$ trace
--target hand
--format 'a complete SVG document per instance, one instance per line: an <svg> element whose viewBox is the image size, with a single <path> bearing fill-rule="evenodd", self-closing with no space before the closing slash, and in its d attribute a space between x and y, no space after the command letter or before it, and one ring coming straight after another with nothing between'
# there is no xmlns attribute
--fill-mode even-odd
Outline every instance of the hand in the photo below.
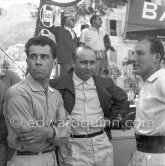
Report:
<svg viewBox="0 0 165 166"><path fill-rule="evenodd" d="M54 129L50 127L37 127L33 128L27 131L20 134L19 136L22 143L28 145L28 144L32 144L42 142L47 140L48 139L52 138L54 134Z"/></svg>

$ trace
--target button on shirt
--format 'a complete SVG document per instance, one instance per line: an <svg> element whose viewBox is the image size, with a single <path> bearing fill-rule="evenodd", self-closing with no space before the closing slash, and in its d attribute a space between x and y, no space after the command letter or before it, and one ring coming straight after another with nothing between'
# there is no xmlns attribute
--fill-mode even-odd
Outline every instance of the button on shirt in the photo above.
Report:
<svg viewBox="0 0 165 166"><path fill-rule="evenodd" d="M96 51L105 50L104 41L104 39L103 41L105 35L103 31L99 30L98 30L95 28L93 27L89 27L91 28L85 28L82 32L80 36L80 42L84 43L89 46L91 47Z"/></svg>
<svg viewBox="0 0 165 166"><path fill-rule="evenodd" d="M139 100L137 104L136 116L135 123L135 132L140 135L155 136L165 136L165 71L164 69L160 69L149 77L144 83L139 95Z"/></svg>
<svg viewBox="0 0 165 166"><path fill-rule="evenodd" d="M56 90L49 87L45 91L40 84L33 79L29 74L24 81L23 80L19 83L9 89L6 94L4 112L8 129L8 142L10 146L17 150L21 151L42 152L40 151L50 150L54 149L55 145L58 144L60 139L66 139L70 134L69 125L69 117L63 106L63 102L60 93ZM29 130L36 126L39 127L49 127L52 123L56 123L56 124L60 123L61 120L62 126L54 126L56 132L56 136L51 142L43 140L42 142L37 143L33 143L28 146L22 143L19 137L19 133Z"/></svg>
<svg viewBox="0 0 165 166"><path fill-rule="evenodd" d="M72 119L72 123L73 133L71 134L87 134L97 132L104 128L104 114L101 107L96 88L94 81L92 77L88 80L85 82L79 78L77 77L75 73L73 73L73 80L75 88L75 105L71 114Z"/></svg>

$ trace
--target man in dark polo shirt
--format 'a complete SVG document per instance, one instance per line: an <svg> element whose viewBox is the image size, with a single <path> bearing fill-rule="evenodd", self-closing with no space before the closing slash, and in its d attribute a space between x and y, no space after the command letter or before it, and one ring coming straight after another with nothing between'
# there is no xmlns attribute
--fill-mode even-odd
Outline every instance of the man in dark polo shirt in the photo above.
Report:
<svg viewBox="0 0 165 166"><path fill-rule="evenodd" d="M3 114L3 110L1 110L0 113L0 166L6 166L7 164L7 159L10 158L10 154L12 153L12 150L9 150L7 142L7 128L5 122L5 120ZM10 87L15 84L19 82L21 80L19 76L14 72L10 70L9 70L4 69L0 70L0 80L3 87L3 90L2 90L5 95L5 93L9 88ZM1 95L0 97L4 97L4 95L2 96L1 92L0 95ZM2 98L1 100L3 101L4 99Z"/></svg>

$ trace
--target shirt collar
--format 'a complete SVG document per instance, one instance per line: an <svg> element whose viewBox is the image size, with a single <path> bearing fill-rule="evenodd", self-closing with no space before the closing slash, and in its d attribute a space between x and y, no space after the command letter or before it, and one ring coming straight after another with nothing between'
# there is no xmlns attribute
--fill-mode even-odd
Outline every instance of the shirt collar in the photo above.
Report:
<svg viewBox="0 0 165 166"><path fill-rule="evenodd" d="M78 86L84 82L85 83L89 85L90 86L94 86L95 84L93 78L94 77L91 77L86 81L81 80L75 73L74 71L73 74L73 81L75 86Z"/></svg>
<svg viewBox="0 0 165 166"><path fill-rule="evenodd" d="M152 82L162 76L165 76L165 69L159 69L159 70L153 73L147 80L148 82Z"/></svg>
<svg viewBox="0 0 165 166"><path fill-rule="evenodd" d="M69 27L64 26L65 29L71 31L71 28Z"/></svg>
<svg viewBox="0 0 165 166"><path fill-rule="evenodd" d="M45 91L41 85L29 74L28 74L26 78L26 80L31 89L36 92L45 92ZM48 87L48 88L50 92L54 92L52 88L49 87L49 84Z"/></svg>

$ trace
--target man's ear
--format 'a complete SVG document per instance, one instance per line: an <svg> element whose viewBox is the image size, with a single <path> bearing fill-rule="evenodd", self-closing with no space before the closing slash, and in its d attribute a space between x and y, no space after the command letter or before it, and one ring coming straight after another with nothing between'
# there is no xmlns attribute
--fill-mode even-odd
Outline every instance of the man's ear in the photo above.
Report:
<svg viewBox="0 0 165 166"><path fill-rule="evenodd" d="M74 60L72 64L73 68L75 68L75 62Z"/></svg>
<svg viewBox="0 0 165 166"><path fill-rule="evenodd" d="M53 69L55 69L58 64L57 59L53 59Z"/></svg>
<svg viewBox="0 0 165 166"><path fill-rule="evenodd" d="M28 58L26 58L27 69L29 66Z"/></svg>
<svg viewBox="0 0 165 166"><path fill-rule="evenodd" d="M161 57L160 53L156 53L154 57L154 59L156 62L160 62L161 58Z"/></svg>

